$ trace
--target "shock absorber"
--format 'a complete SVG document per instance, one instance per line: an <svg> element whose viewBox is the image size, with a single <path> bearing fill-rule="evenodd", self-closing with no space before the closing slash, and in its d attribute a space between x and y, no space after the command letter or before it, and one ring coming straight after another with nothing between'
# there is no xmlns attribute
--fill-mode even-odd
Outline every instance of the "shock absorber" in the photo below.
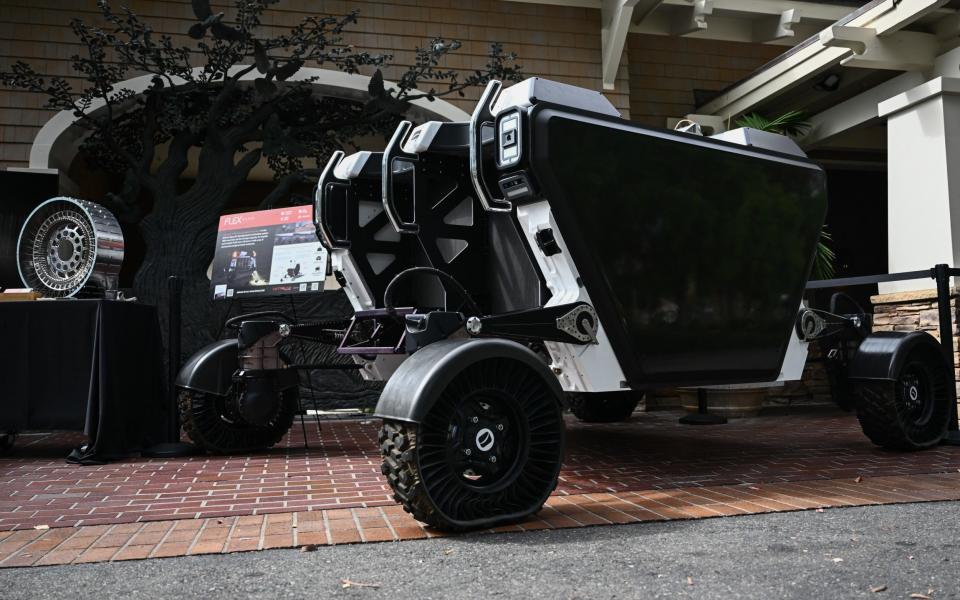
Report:
<svg viewBox="0 0 960 600"><path fill-rule="evenodd" d="M290 331L290 325L273 321L245 321L241 324L238 336L239 352L239 367L241 371L252 371L281 369L285 366L279 354L279 345L282 340Z"/></svg>
<svg viewBox="0 0 960 600"><path fill-rule="evenodd" d="M290 331L290 324L273 321L261 320L259 321L245 321L240 325L238 337L239 351L239 369L235 383L236 392L233 398L236 413L248 424L258 426L268 426L276 416L280 407L280 390L278 386L278 375L285 369L286 365L280 356L279 347L281 341Z"/></svg>

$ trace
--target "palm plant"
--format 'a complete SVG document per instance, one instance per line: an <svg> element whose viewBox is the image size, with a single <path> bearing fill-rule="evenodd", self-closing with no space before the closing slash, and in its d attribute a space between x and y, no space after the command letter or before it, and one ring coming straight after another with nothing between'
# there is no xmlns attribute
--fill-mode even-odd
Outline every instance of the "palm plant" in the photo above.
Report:
<svg viewBox="0 0 960 600"><path fill-rule="evenodd" d="M771 120L757 113L746 114L736 121L737 127L746 127L793 137L805 134L810 129L810 124L806 119L806 115L799 111L789 111ZM825 224L818 242L812 276L817 279L831 279L835 273L834 263L836 258L835 251L831 248L832 236L826 229Z"/></svg>
<svg viewBox="0 0 960 600"><path fill-rule="evenodd" d="M738 127L746 127L789 136L799 136L804 134L809 130L810 126L805 114L799 111L789 111L773 119L769 119L757 113L753 113L742 116L736 123Z"/></svg>

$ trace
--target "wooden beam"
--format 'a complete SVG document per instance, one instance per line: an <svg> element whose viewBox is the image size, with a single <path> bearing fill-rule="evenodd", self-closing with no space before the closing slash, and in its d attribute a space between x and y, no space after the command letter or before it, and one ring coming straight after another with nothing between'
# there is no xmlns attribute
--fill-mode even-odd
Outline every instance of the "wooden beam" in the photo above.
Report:
<svg viewBox="0 0 960 600"><path fill-rule="evenodd" d="M855 10L855 7L826 4L815 2L787 0L713 0L713 7L715 11L726 11L757 15L780 15L789 10L797 10L802 14L803 19L833 22L838 20ZM686 6L690 4L689 0L663 0L664 6Z"/></svg>
<svg viewBox="0 0 960 600"><path fill-rule="evenodd" d="M797 37L794 28L801 21L802 15L800 9L790 9L784 11L778 16L770 16L759 19L753 24L752 31L752 35L753 41L761 43L767 43L772 41Z"/></svg>
<svg viewBox="0 0 960 600"><path fill-rule="evenodd" d="M680 36L698 32L704 31L708 28L707 17L713 13L713 0L692 0L683 8L677 11L671 27L671 34Z"/></svg>
<svg viewBox="0 0 960 600"><path fill-rule="evenodd" d="M603 0L601 11L602 29L601 33L602 45L602 80L604 89L610 90L614 89L617 74L623 53L627 37L635 11L639 7L639 11L643 17L659 5L660 0Z"/></svg>
<svg viewBox="0 0 960 600"><path fill-rule="evenodd" d="M880 37L877 30L871 27L833 26L820 33L820 43L826 47L847 49L852 53L841 61L842 66L887 70L910 71L923 71L932 67L940 47L940 41L936 35L910 31L899 31Z"/></svg>
<svg viewBox="0 0 960 600"><path fill-rule="evenodd" d="M798 142L805 149L819 147L838 135L878 119L878 104L894 96L914 88L925 81L924 75L917 72L907 72L867 90L849 99L819 113L809 119L810 129Z"/></svg>
<svg viewBox="0 0 960 600"><path fill-rule="evenodd" d="M851 57L852 51L846 48L815 43L804 47L726 90L719 96L700 108L701 112L731 118L757 108L760 104L780 95L815 76ZM872 6L846 23L850 27L895 28L916 20L916 13L933 7L916 2L932 1L939 5L943 0L904 0L898 5L890 0ZM924 14L937 14L944 10L941 5L939 9Z"/></svg>
<svg viewBox="0 0 960 600"><path fill-rule="evenodd" d="M818 34L822 29L822 22L804 19L792 26L794 36L773 39L774 26L779 25L779 18L762 26L762 21L725 16L714 11L708 22L708 28L686 35L693 39L704 39L750 43L759 42L773 45L792 46L798 42ZM672 11L663 9L655 12L643 21L632 26L629 32L649 35L670 36L674 24Z"/></svg>
<svg viewBox="0 0 960 600"><path fill-rule="evenodd" d="M947 4L948 0L901 0L894 4L893 10L888 11L874 22L869 25L876 30L878 36L884 36L892 34L921 18L939 9Z"/></svg>
<svg viewBox="0 0 960 600"><path fill-rule="evenodd" d="M868 42L876 37L876 30L871 28L864 27L842 26L836 25L826 29L820 33L819 39L821 44L826 47L843 48L850 50L855 54L863 54L866 50Z"/></svg>

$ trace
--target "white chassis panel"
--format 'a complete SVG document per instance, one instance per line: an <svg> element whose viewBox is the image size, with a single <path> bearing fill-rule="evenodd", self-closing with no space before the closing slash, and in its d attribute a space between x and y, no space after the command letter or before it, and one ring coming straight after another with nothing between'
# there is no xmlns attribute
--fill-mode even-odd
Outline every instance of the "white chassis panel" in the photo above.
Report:
<svg viewBox="0 0 960 600"><path fill-rule="evenodd" d="M545 306L553 306L581 301L591 303L587 290L578 284L579 274L553 217L548 202L542 201L516 208L517 218L527 242L530 247L552 296ZM602 323L598 323L597 344L580 345L552 342L545 343L552 360L552 367L565 391L578 392L597 392L623 390L625 385L625 378L607 337ZM540 251L535 238L537 231L552 228L561 252L552 256L546 256Z"/></svg>

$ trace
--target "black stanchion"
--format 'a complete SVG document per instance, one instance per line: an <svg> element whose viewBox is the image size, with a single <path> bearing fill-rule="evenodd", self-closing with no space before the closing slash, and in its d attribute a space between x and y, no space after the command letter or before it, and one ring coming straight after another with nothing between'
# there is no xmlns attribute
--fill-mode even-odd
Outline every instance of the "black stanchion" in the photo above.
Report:
<svg viewBox="0 0 960 600"><path fill-rule="evenodd" d="M954 380L953 390L956 395L956 376L954 354L953 318L950 297L950 277L952 269L946 264L939 264L934 267L934 276L937 287L938 309L939 330L942 349ZM951 405L951 417L947 434L942 443L949 445L960 445L960 426L958 420L957 404L955 400Z"/></svg>
<svg viewBox="0 0 960 600"><path fill-rule="evenodd" d="M143 452L143 456L160 458L187 456L196 453L196 448L193 444L180 442L180 429L179 412L177 398L177 389L175 383L180 367L181 355L181 333L182 329L181 312L182 280L176 276L169 276L168 281L168 333L167 340L168 358L167 399L168 409L167 440L148 449Z"/></svg>
<svg viewBox="0 0 960 600"><path fill-rule="evenodd" d="M711 414L707 412L707 390L704 388L697 388L698 398L698 411L684 416L679 419L680 424L702 425L723 424L727 424L727 418L719 415Z"/></svg>

